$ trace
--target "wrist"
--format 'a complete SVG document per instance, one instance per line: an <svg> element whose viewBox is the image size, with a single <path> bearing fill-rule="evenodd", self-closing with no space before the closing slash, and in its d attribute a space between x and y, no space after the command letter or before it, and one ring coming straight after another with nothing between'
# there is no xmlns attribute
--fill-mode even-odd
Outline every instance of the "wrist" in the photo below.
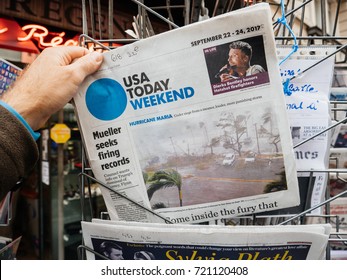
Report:
<svg viewBox="0 0 347 280"><path fill-rule="evenodd" d="M7 103L4 102L0 100L0 105L2 106L14 115L27 129L34 139L36 142L40 136L40 133L34 131L27 121L24 118L24 117L11 106Z"/></svg>

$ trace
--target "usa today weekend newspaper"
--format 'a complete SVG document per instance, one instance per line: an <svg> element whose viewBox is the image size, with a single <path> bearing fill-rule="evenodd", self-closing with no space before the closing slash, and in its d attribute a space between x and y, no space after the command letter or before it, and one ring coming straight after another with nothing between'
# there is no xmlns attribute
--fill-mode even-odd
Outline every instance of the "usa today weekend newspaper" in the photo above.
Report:
<svg viewBox="0 0 347 280"><path fill-rule="evenodd" d="M269 5L262 3L176 29L120 47L104 53L104 61L100 69L84 81L74 99L75 109L89 163L96 179L111 189L100 186L110 218L114 220L167 223L197 223L284 208L298 205L300 201L292 142L286 111L282 85L277 59ZM237 75L235 65L228 62L230 45L235 42L244 46L249 46L252 52L247 54L251 66L245 75ZM156 213L159 217L121 196L125 196ZM230 79L220 79L225 73Z"/></svg>

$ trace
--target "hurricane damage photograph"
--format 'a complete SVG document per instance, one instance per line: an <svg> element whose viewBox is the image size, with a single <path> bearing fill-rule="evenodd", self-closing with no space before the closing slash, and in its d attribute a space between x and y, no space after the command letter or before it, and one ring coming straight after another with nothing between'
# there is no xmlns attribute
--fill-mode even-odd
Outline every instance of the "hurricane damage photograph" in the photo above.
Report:
<svg viewBox="0 0 347 280"><path fill-rule="evenodd" d="M230 110L224 108L191 114L189 118L184 117L176 118L166 121L137 126L132 128L132 132L150 202L153 209L187 206L228 200L258 195L273 192L287 190L281 142L275 114L269 106L262 104L255 110L249 110L248 107Z"/></svg>

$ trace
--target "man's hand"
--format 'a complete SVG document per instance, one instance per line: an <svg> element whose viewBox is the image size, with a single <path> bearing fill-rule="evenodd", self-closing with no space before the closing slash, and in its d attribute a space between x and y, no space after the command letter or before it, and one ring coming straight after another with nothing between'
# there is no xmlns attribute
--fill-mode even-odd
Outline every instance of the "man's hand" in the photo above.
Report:
<svg viewBox="0 0 347 280"><path fill-rule="evenodd" d="M225 74L221 74L220 77L221 82L223 82L231 80L238 78L234 76L233 75L228 73L223 73Z"/></svg>
<svg viewBox="0 0 347 280"><path fill-rule="evenodd" d="M103 60L103 56L97 52L90 53L85 47L57 47L45 49L35 60L22 74L1 99L14 108L26 120L33 130L37 130L44 125L51 115L59 110L75 96L78 87L87 76L98 70Z"/></svg>

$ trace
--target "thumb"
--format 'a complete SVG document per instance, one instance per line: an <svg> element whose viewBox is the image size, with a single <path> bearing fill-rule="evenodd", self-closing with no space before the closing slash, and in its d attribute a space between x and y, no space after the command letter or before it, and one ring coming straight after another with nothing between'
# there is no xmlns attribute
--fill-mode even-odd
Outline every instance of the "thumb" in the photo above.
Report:
<svg viewBox="0 0 347 280"><path fill-rule="evenodd" d="M93 73L98 70L101 65L103 60L103 55L100 53L95 51L88 54L87 54L80 58L76 60L70 65L73 69L73 70L78 71L81 75L85 77Z"/></svg>

